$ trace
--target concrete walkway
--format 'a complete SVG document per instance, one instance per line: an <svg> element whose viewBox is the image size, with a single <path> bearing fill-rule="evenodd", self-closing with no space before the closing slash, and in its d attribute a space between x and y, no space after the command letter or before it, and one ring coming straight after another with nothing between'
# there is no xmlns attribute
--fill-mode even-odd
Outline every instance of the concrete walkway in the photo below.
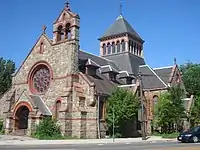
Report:
<svg viewBox="0 0 200 150"><path fill-rule="evenodd" d="M0 136L1 137L0 141L0 145L44 145L48 144L49 145L54 144L52 145L61 144L68 144L72 145L83 144L101 144L118 143L122 143L126 144L133 143L143 143L148 142L152 143L161 142L166 142L171 141L169 142L174 142L177 140L175 139L163 139L160 137L151 137L145 141L140 138L119 138L112 140L114 139L82 139L64 140L39 140L28 137L10 136L5 135L7 136Z"/></svg>

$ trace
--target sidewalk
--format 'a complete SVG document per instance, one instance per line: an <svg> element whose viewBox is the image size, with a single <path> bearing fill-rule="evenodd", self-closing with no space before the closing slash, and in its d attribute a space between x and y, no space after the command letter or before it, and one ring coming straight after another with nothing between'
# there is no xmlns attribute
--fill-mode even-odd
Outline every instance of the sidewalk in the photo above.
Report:
<svg viewBox="0 0 200 150"><path fill-rule="evenodd" d="M2 137L0 140L0 145L44 145L49 144L47 145L53 144L51 145L62 144L67 145L67 144L71 145L84 144L101 144L122 143L126 144L133 143L145 143L150 142L148 143L165 142L170 142L168 141L174 142L177 140L175 139L163 139L160 137L151 137L147 140L145 141L140 138L119 138L112 140L114 139L88 139L64 140L42 140L32 139L28 137L16 137L12 139L9 139L9 137L5 138L4 136L4 140Z"/></svg>

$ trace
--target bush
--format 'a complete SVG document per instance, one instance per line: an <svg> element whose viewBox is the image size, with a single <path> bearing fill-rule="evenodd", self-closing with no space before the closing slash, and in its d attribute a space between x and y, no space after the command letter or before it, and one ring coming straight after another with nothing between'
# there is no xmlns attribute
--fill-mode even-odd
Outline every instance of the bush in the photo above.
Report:
<svg viewBox="0 0 200 150"><path fill-rule="evenodd" d="M42 122L36 127L36 130L34 134L32 135L35 137L39 139L61 139L63 138L61 133L60 128L56 123L51 117L47 117L45 118L44 118Z"/></svg>

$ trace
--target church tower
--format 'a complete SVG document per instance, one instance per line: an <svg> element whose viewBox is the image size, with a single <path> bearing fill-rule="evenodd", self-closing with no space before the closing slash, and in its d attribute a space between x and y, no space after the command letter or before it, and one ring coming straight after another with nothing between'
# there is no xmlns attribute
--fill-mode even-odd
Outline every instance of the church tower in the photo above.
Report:
<svg viewBox="0 0 200 150"><path fill-rule="evenodd" d="M143 57L143 45L144 41L139 35L132 27L123 16L122 13L122 1L120 1L120 14L118 18L116 19L115 23L110 26L101 38L99 38L100 42L100 56L105 57L105 56L114 55L121 53L128 52L137 56L142 57Z"/></svg>
<svg viewBox="0 0 200 150"><path fill-rule="evenodd" d="M120 69L125 70L132 74L137 74L138 72L138 66L146 64L143 58L143 45L144 41L140 36L132 27L124 17L122 14L122 5L120 1L120 14L116 20L106 31L99 39L100 43L100 56L109 59L113 61L117 64Z"/></svg>
<svg viewBox="0 0 200 150"><path fill-rule="evenodd" d="M101 38L99 38L100 42L100 55L103 57L110 55L115 55L120 53L127 52L131 53L140 57L143 57L143 45L144 41L143 40L139 35L126 20L122 15L121 13L120 15L117 19L114 24L111 25Z"/></svg>
<svg viewBox="0 0 200 150"><path fill-rule="evenodd" d="M59 16L54 23L53 28L53 44L61 43L65 41L72 40L80 41L79 40L79 33L80 23L80 19L79 15L72 12L71 12L69 4L69 2L67 1L63 10Z"/></svg>

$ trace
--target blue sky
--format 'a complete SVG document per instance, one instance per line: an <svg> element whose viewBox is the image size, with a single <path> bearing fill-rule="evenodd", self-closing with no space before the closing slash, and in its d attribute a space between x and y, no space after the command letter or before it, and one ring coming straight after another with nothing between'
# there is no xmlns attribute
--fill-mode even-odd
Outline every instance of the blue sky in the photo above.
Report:
<svg viewBox="0 0 200 150"><path fill-rule="evenodd" d="M123 0L123 15L133 27L141 36L145 40L144 49L144 54L146 62L152 67L159 67L173 64L173 58L176 57L178 65L191 61L196 63L200 63L200 8L199 10L200 0ZM31 49L42 32L42 27L45 23L47 27L47 33L50 38L52 38L52 27L53 23L63 8L65 0L21 0L17 1L13 0L11 1L5 0L1 2L0 9L1 26L0 27L0 57L14 60L18 68L28 53ZM97 40L114 21L115 21L119 14L119 0L71 0L70 5L72 10L80 15L81 19L80 38L80 46L84 50L97 55L99 54L99 41Z"/></svg>

